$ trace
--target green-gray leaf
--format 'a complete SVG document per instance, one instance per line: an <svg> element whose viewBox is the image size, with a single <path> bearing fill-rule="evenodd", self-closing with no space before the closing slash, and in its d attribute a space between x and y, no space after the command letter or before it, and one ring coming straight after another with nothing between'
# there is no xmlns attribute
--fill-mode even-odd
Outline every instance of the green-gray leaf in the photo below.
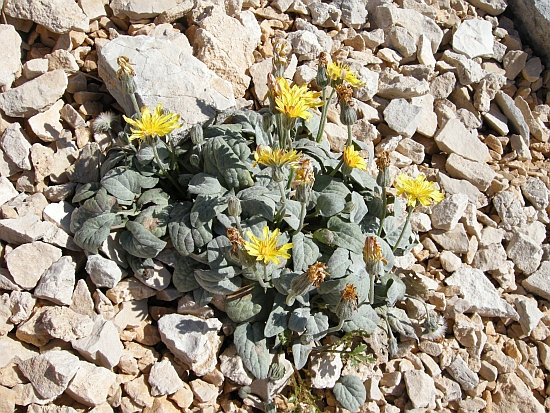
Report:
<svg viewBox="0 0 550 413"><path fill-rule="evenodd" d="M194 243L190 221L190 213L192 206L191 202L177 203L172 209L170 216L170 220L168 224L168 228L171 240L174 247L182 256L186 256L194 251Z"/></svg>
<svg viewBox="0 0 550 413"><path fill-rule="evenodd" d="M347 333L357 330L362 330L370 334L375 330L380 320L378 315L370 305L365 303L358 308L357 312L354 316L352 320L345 321L343 325L343 330Z"/></svg>
<svg viewBox="0 0 550 413"><path fill-rule="evenodd" d="M389 307L387 310L387 318L390 326L392 330L407 338L412 338L418 341L417 335L413 325L411 321L404 310L394 307Z"/></svg>
<svg viewBox="0 0 550 413"><path fill-rule="evenodd" d="M365 241L365 236L357 224L345 222L337 216L332 216L327 223L327 229L333 233L333 244L346 248L355 253L360 254L362 251Z"/></svg>
<svg viewBox="0 0 550 413"><path fill-rule="evenodd" d="M292 237L292 241L293 245L292 250L292 256L294 271L297 272L306 271L310 265L315 263L319 256L319 249L311 237L307 236L300 232Z"/></svg>
<svg viewBox="0 0 550 413"><path fill-rule="evenodd" d="M346 202L344 198L342 198L340 194L330 193L322 193L317 200L316 212L322 216L330 217L339 213L344 210Z"/></svg>
<svg viewBox="0 0 550 413"><path fill-rule="evenodd" d="M217 215L223 213L227 208L227 198L214 195L198 195L192 208L190 215L190 222L192 227L196 228L204 225L211 221Z"/></svg>
<svg viewBox="0 0 550 413"><path fill-rule="evenodd" d="M340 378L333 388L333 392L336 399L343 407L351 412L358 412L360 408L366 401L366 390L362 381L355 376L345 375Z"/></svg>
<svg viewBox="0 0 550 413"><path fill-rule="evenodd" d="M172 281L175 287L181 292L187 292L191 291L200 286L196 280L194 274L194 270L202 267L202 265L196 261L186 256L179 259L174 268L173 276Z"/></svg>
<svg viewBox="0 0 550 413"><path fill-rule="evenodd" d="M241 357L246 368L258 379L266 379L268 375L270 360L269 352L266 345L266 339L264 335L264 327L263 323L255 323L251 325L250 323L245 323L237 326L234 333L234 343L238 353Z"/></svg>
<svg viewBox="0 0 550 413"><path fill-rule="evenodd" d="M225 295L231 294L239 289L241 285L241 279L238 277L234 277L235 271L233 267L226 267L226 268L215 270L204 270L198 269L194 271L196 280L202 288L214 294Z"/></svg>
<svg viewBox="0 0 550 413"><path fill-rule="evenodd" d="M312 335L315 340L319 340L325 336L329 327L329 321L328 316L320 312L318 312L308 318L306 328L307 333Z"/></svg>
<svg viewBox="0 0 550 413"><path fill-rule="evenodd" d="M169 220L172 207L171 205L154 205L144 210L136 217L135 221L141 224L154 235L159 238L164 236L166 233L167 227Z"/></svg>
<svg viewBox="0 0 550 413"><path fill-rule="evenodd" d="M125 201L133 201L135 197L141 194L142 187L144 189L153 188L158 182L158 178L150 177L146 177L131 169L121 168L120 167L111 170L102 178L101 183L104 188L112 195L116 197L117 199Z"/></svg>
<svg viewBox="0 0 550 413"><path fill-rule="evenodd" d="M282 294L277 294L273 306L272 310L268 318L264 329L264 333L266 337L273 337L283 332L287 329L288 317L288 312L285 308L285 296Z"/></svg>
<svg viewBox="0 0 550 413"><path fill-rule="evenodd" d="M301 343L299 339L293 343L292 348L292 352L295 366L297 370L301 370L307 363L310 354L312 349L312 345L305 345Z"/></svg>
<svg viewBox="0 0 550 413"><path fill-rule="evenodd" d="M145 191L139 198L136 203L137 208L141 209L144 205L149 204L159 205L164 206L169 204L170 195L168 194L160 188L154 188Z"/></svg>
<svg viewBox="0 0 550 413"><path fill-rule="evenodd" d="M271 308L271 302L268 295L258 283L254 283L251 288L251 290L244 293L238 293L226 297L225 304L225 310L229 318L236 323L257 321L266 319L269 313L269 309Z"/></svg>
<svg viewBox="0 0 550 413"><path fill-rule="evenodd" d="M382 283L386 285L386 301L388 306L393 307L397 301L403 300L405 298L406 290L406 286L404 282L396 275L392 274L388 274L380 278Z"/></svg>
<svg viewBox="0 0 550 413"><path fill-rule="evenodd" d="M120 238L120 244L128 253L140 258L154 258L164 249L167 243L159 239L150 232L141 224L136 222L129 221L125 224L128 231L121 233Z"/></svg>
<svg viewBox="0 0 550 413"><path fill-rule="evenodd" d="M189 181L188 186L188 192L192 194L203 195L210 195L219 194L225 191L216 177L203 173L198 173Z"/></svg>
<svg viewBox="0 0 550 413"><path fill-rule="evenodd" d="M349 250L345 248L339 247L334 251L327 264L327 271L329 272L331 279L335 279L345 277L347 270L351 263Z"/></svg>
<svg viewBox="0 0 550 413"><path fill-rule="evenodd" d="M357 192L352 192L351 199L355 206L353 210L350 213L350 221L353 223L359 224L362 220L364 216L368 213L368 209L365 202L363 197Z"/></svg>
<svg viewBox="0 0 550 413"><path fill-rule="evenodd" d="M74 196L73 195L72 203L76 204L90 198L94 196L96 192L101 188L99 182L89 183L85 184L78 188Z"/></svg>
<svg viewBox="0 0 550 413"><path fill-rule="evenodd" d="M108 237L112 226L117 218L114 213L107 213L93 217L85 221L76 232L74 236L74 240L76 244L85 250L93 254L98 254L98 249L101 245Z"/></svg>
<svg viewBox="0 0 550 413"><path fill-rule="evenodd" d="M288 323L288 328L293 331L300 332L305 331L308 319L310 318L310 309L306 307L302 308L298 308L294 309L290 316Z"/></svg>

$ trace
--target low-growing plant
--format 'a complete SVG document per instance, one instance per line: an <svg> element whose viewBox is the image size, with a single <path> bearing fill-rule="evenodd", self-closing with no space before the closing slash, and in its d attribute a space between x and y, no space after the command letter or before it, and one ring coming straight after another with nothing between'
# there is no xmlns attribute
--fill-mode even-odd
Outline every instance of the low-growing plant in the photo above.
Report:
<svg viewBox="0 0 550 413"><path fill-rule="evenodd" d="M291 353L293 365L298 372L306 367L311 353L327 352L342 353L351 363L370 361L362 338L380 327L388 333L391 352L396 353L397 342L394 335L419 340L411 319L395 304L406 298L406 284L392 270L395 257L409 252L417 241L409 222L416 204L431 205L443 197L422 175L415 179L401 174L394 185L398 196L390 195L389 153L384 153L377 161L377 177L368 174L375 155L369 146L353 138L351 128L357 117L353 108L353 88L363 84L349 67L321 59L317 80L322 92L311 91L306 85L291 85L282 76L287 58L284 45L275 48L274 69L269 78L269 110L237 110L219 115L206 125L194 125L185 139L175 142L170 133L181 126L178 115L164 110L160 104L153 110L136 106L134 72L129 59L120 56L118 76L137 110L126 122L126 126L101 166L101 181L81 186L72 200L79 205L72 215L71 226L76 244L94 255L111 232L115 231L136 278L146 280L153 274L154 258L169 245L181 255L174 269L172 282L179 291L192 294L198 306L207 305L215 295L225 295L225 312L237 324L232 339L246 368L257 378L275 381L285 370L277 360ZM332 153L322 137L328 108L335 93L348 137L343 154ZM344 375L333 390L339 403L355 412L365 399L357 378ZM427 312L423 333L433 334L441 320ZM400 194L407 197L408 214L404 216ZM333 335L337 345L322 343L326 335ZM275 409L271 400L265 400L268 411ZM300 389L302 377L293 380Z"/></svg>

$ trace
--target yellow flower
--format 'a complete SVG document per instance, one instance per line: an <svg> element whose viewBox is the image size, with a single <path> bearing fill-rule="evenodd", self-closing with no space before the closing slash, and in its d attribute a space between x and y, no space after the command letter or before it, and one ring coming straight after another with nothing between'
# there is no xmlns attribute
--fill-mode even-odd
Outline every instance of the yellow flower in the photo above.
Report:
<svg viewBox="0 0 550 413"><path fill-rule="evenodd" d="M148 107L143 107L141 110L141 117L134 120L123 115L125 121L135 127L130 129L132 133L128 139L142 141L147 138L156 137L161 137L167 135L176 129L181 127L183 125L179 121L180 116L174 113L163 114L162 109L162 105L158 104L152 115Z"/></svg>
<svg viewBox="0 0 550 413"><path fill-rule="evenodd" d="M366 162L364 158L360 156L358 151L355 150L353 146L348 146L344 148L343 157L344 155L344 161L349 167L356 168L362 170L366 170Z"/></svg>
<svg viewBox="0 0 550 413"><path fill-rule="evenodd" d="M302 156L302 154L293 149L287 152L283 149L279 149L275 150L268 146L263 146L259 145L256 150L254 154L255 161L253 166L260 164L274 168L279 168L287 164L293 167L297 164Z"/></svg>
<svg viewBox="0 0 550 413"><path fill-rule="evenodd" d="M297 118L299 117L308 121L313 115L309 111L310 108L318 107L322 105L322 101L319 100L321 94L318 92L313 92L308 90L307 85L298 86L294 85L290 87L287 80L283 78L277 78L274 90L275 96L275 106L278 111L291 118Z"/></svg>
<svg viewBox="0 0 550 413"><path fill-rule="evenodd" d="M247 236L251 241L245 241L244 246L249 255L256 257L256 261L263 261L266 266L271 261L278 265L280 262L279 258L290 258L290 254L285 252L293 247L292 243L285 244L280 247L277 247L277 240L279 233L279 229L275 229L270 236L269 229L266 225L263 230L262 238L260 239L253 235L251 231L247 231Z"/></svg>
<svg viewBox="0 0 550 413"><path fill-rule="evenodd" d="M423 174L418 175L415 179L404 174L399 174L396 179L395 187L397 191L397 196L403 195L404 193L408 200L407 204L410 206L415 207L419 201L424 206L429 206L438 203L445 197L441 192L437 190L432 182L427 181Z"/></svg>
<svg viewBox="0 0 550 413"><path fill-rule="evenodd" d="M331 62L333 63L328 64L327 69L328 74L332 81L336 83L340 83L344 81L348 82L351 86L356 87L362 87L365 83L358 78L356 72L350 69L349 65L344 64L336 62Z"/></svg>

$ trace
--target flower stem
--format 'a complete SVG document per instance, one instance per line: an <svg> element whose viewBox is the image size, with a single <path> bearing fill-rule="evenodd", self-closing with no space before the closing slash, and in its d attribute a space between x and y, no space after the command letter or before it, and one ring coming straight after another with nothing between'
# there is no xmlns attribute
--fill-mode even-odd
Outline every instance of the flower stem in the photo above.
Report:
<svg viewBox="0 0 550 413"><path fill-rule="evenodd" d="M392 252L395 252L404 235L406 228L410 221L412 214L413 210L414 212L414 207L410 207L403 227L401 231L401 233L398 239L398 240L392 249Z"/></svg>
<svg viewBox="0 0 550 413"><path fill-rule="evenodd" d="M336 167L329 175L330 176L334 176L339 169L340 169L344 162L343 156L343 154L339 163Z"/></svg>
<svg viewBox="0 0 550 413"><path fill-rule="evenodd" d="M153 153L157 164L161 170L163 176L167 177L170 181L176 188L184 198L186 197L186 193L185 192L178 182L167 172L162 163L158 155L157 149L155 144L154 143L150 146L153 148Z"/></svg>
<svg viewBox="0 0 550 413"><path fill-rule="evenodd" d="M302 201L301 206L300 217L299 219L300 221L298 229L296 231L293 235L300 233L303 228L304 224L304 220L306 215L306 203Z"/></svg>
<svg viewBox="0 0 550 413"><path fill-rule="evenodd" d="M348 147L352 145L352 125L347 125L347 133L348 137L347 138L346 147Z"/></svg>
<svg viewBox="0 0 550 413"><path fill-rule="evenodd" d="M141 112L135 96L135 93L131 93L130 96L135 112L135 113L139 114Z"/></svg>
<svg viewBox="0 0 550 413"><path fill-rule="evenodd" d="M319 143L321 142L324 130L326 123L327 114L328 110L328 106L330 103L335 93L335 89L333 88L330 95L328 99L325 99L326 95L326 88L323 88L322 95L322 99L323 103L320 124L319 129L316 140L318 144Z"/></svg>
<svg viewBox="0 0 550 413"><path fill-rule="evenodd" d="M278 181L280 182L277 182L280 192L282 208L283 207L286 205L286 198L284 184L282 181Z"/></svg>
<svg viewBox="0 0 550 413"><path fill-rule="evenodd" d="M369 299L369 304L373 305L372 304L374 303L374 294L375 276L376 278L375 274L369 274L370 280Z"/></svg>
<svg viewBox="0 0 550 413"><path fill-rule="evenodd" d="M383 185L382 190L383 212L380 221L380 225L377 234L379 236L381 236L383 225L387 212L387 200L386 187L384 186Z"/></svg>

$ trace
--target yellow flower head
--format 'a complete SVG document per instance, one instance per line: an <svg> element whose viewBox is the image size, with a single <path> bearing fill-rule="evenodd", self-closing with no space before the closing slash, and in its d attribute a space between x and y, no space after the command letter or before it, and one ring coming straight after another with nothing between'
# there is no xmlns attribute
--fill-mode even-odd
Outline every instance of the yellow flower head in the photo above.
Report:
<svg viewBox="0 0 550 413"><path fill-rule="evenodd" d="M285 165L289 165L292 167L296 166L303 154L294 150L286 151L282 149L273 150L271 147L259 145L254 154L255 161L253 166L260 164L274 168L279 168Z"/></svg>
<svg viewBox="0 0 550 413"><path fill-rule="evenodd" d="M183 124L179 123L180 116L174 113L163 114L162 105L158 104L152 115L148 107L143 107L141 110L141 117L134 120L123 115L125 121L134 127L130 129L132 133L129 139L132 140L137 140L141 142L147 138L160 137L167 135L176 129L180 128Z"/></svg>
<svg viewBox="0 0 550 413"><path fill-rule="evenodd" d="M344 148L343 157L344 155L344 161L348 166L352 168L356 168L362 170L366 170L367 168L365 159L359 155L359 152L355 150L353 146L348 146Z"/></svg>
<svg viewBox="0 0 550 413"><path fill-rule="evenodd" d="M313 185L315 178L313 167L310 160L306 158L301 160L296 172L295 178L291 185L294 187L302 184L307 185Z"/></svg>
<svg viewBox="0 0 550 413"><path fill-rule="evenodd" d="M419 201L424 206L428 206L439 203L445 197L442 193L436 189L433 183L426 180L425 175L421 174L414 178L411 177L404 174L399 174L396 179L395 187L397 191L397 196L403 195L404 193L408 200L407 204L410 206L415 207Z"/></svg>
<svg viewBox="0 0 550 413"><path fill-rule="evenodd" d="M353 87L359 87L364 86L365 82L361 81L357 76L356 72L350 69L349 65L344 64L336 62L333 62L327 65L327 71L329 76L335 84L341 83L345 81Z"/></svg>
<svg viewBox="0 0 550 413"><path fill-rule="evenodd" d="M387 265L387 260L384 258L383 253L381 246L376 237L372 236L367 236L363 250L363 256L365 263L369 264L370 263L375 263L382 262Z"/></svg>
<svg viewBox="0 0 550 413"><path fill-rule="evenodd" d="M299 117L308 121L313 115L308 110L312 108L322 106L322 101L319 99L321 95L320 92L313 92L307 89L307 85L298 86L294 85L290 87L287 80L283 78L277 78L276 85L278 86L274 88L275 98L275 105L277 110L290 118L297 118Z"/></svg>
<svg viewBox="0 0 550 413"><path fill-rule="evenodd" d="M256 257L256 261L263 261L266 266L271 261L278 265L280 262L279 258L290 258L290 254L285 252L293 247L293 243L288 243L278 247L277 246L278 237L279 233L279 229L275 229L270 235L269 229L266 225L263 229L262 239L260 239L253 235L251 231L247 231L247 236L251 241L245 241L244 246L249 255Z"/></svg>

